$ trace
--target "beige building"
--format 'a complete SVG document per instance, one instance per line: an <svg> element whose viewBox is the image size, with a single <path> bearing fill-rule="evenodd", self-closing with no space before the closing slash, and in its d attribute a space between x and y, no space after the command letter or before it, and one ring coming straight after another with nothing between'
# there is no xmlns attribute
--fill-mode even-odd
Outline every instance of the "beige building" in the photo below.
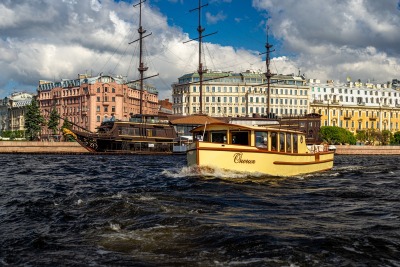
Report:
<svg viewBox="0 0 400 267"><path fill-rule="evenodd" d="M25 118L26 110L27 106L31 104L32 99L34 95L29 93L23 92L16 92L5 98L1 101L0 108L0 131L16 131L20 130L21 131L25 130Z"/></svg>
<svg viewBox="0 0 400 267"><path fill-rule="evenodd" d="M203 101L203 105L202 109L204 114L217 117L226 116L236 117L247 116L264 116L268 115L267 106L268 99L267 80L264 74L260 72L247 70L249 71L238 73L214 71L208 71L203 74L203 89L202 93ZM302 115L308 113L308 94L309 88L306 84L304 77L291 75L276 75L271 78L270 93L270 112L277 116ZM200 113L200 94L199 77L198 73L190 73L178 78L178 82L172 85L173 113L180 115L190 115Z"/></svg>
<svg viewBox="0 0 400 267"><path fill-rule="evenodd" d="M117 76L102 75L94 77L86 75L79 75L78 79L68 80L62 80L58 82L40 81L38 88L38 100L42 115L48 120L51 111L54 107L60 116L81 127L91 131L95 131L102 121L111 119L113 117L117 120L128 121L131 114L140 114L140 98L142 101L142 114L158 114L158 93L156 89L148 85L144 85L144 90L141 99L140 95L140 86L138 82L128 82L121 77ZM60 126L64 123L61 119Z"/></svg>
<svg viewBox="0 0 400 267"><path fill-rule="evenodd" d="M310 80L310 111L321 115L321 126L338 126L355 133L359 130L373 129L378 130L388 130L392 132L399 131L400 117L399 119L400 109L400 91L390 88L388 84L376 84L356 82L354 83L349 81L345 84L335 84L332 80L325 83L321 83L317 80Z"/></svg>

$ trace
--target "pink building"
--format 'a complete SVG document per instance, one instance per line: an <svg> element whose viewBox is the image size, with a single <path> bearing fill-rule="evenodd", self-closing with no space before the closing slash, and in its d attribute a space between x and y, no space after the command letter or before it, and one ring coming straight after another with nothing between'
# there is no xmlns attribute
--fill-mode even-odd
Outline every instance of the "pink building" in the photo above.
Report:
<svg viewBox="0 0 400 267"><path fill-rule="evenodd" d="M58 82L40 81L38 88L38 100L42 116L43 115L48 121L51 110L55 108L60 116L81 127L94 132L103 120L109 120L113 115L116 120L128 121L131 114L140 114L140 87L139 82L128 82L121 77L115 76L102 75L95 77L91 77L87 75L79 75L78 79L70 80L62 80ZM158 93L156 89L145 84L142 96L142 114L158 114ZM43 134L49 133L46 127ZM60 128L63 123L60 119Z"/></svg>

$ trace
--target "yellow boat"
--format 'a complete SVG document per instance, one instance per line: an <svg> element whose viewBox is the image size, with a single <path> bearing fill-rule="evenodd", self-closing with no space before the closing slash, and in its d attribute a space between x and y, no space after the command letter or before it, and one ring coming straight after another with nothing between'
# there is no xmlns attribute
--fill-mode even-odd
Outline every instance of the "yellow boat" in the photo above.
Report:
<svg viewBox="0 0 400 267"><path fill-rule="evenodd" d="M308 147L305 141L305 135L303 132L256 126L247 126L224 123L211 123L196 128L192 130L194 142L189 147L187 151L187 161L189 166L197 166L201 168L221 169L238 172L258 173L275 176L293 176L303 174L313 173L332 169L334 158L334 151L328 151L327 146L314 146Z"/></svg>

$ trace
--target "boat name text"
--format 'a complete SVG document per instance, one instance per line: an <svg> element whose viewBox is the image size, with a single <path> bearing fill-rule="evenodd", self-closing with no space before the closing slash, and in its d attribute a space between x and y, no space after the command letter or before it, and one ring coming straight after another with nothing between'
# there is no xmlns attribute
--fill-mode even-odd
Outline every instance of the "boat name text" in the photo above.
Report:
<svg viewBox="0 0 400 267"><path fill-rule="evenodd" d="M255 160L247 159L243 159L243 153L235 153L233 157L234 159L234 163L245 164L255 164L256 161Z"/></svg>

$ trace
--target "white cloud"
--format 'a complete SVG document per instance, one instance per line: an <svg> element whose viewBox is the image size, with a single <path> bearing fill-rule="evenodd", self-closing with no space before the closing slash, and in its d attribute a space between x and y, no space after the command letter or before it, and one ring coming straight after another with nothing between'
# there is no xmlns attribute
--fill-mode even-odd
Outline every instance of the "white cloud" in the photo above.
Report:
<svg viewBox="0 0 400 267"><path fill-rule="evenodd" d="M10 1L0 4L0 67L3 71L0 75L0 88L4 88L9 83L17 83L15 90L29 89L31 91L35 90L39 80L55 80L76 78L77 74L87 72L96 75L101 72L126 76L130 79L136 79L139 75L137 70L138 62L138 42L128 45L128 43L138 38L138 7L134 8L131 4L122 1L117 3L112 0L96 0L86 1L64 0L43 0L39 1ZM170 27L167 22L167 18L156 10L150 9L146 3L143 7L143 18L142 25L151 35L145 38L145 62L149 68L145 75L161 74L159 76L146 81L154 84L160 92L160 98L170 97L171 93L171 85L182 75L196 70L198 62L198 43L194 41L184 44L189 39L187 33L182 32L181 28ZM228 70L238 71L247 69L251 66L262 68L261 59L256 52L240 50L208 43L203 46L206 48L204 61L208 68ZM215 21L223 19L225 15L221 12L215 16L209 16ZM15 16L16 12L24 16Z"/></svg>
<svg viewBox="0 0 400 267"><path fill-rule="evenodd" d="M400 38L397 32L400 25L398 0L378 1L371 0L323 1L307 0L295 1L260 0L253 0L253 6L269 13L270 19L268 23L274 36L280 39L282 43L282 53L298 55L293 59L298 67L305 71L308 77L313 78L343 80L347 75L364 80L373 79L384 82L393 78L398 78L398 68L400 51L398 45Z"/></svg>
<svg viewBox="0 0 400 267"><path fill-rule="evenodd" d="M206 19L208 24L215 24L226 19L227 16L222 12L224 11L221 11L216 14L217 15L212 15L210 12L206 12Z"/></svg>
<svg viewBox="0 0 400 267"><path fill-rule="evenodd" d="M95 75L101 72L123 75L135 80L138 76L137 67L138 42L128 45L128 43L138 38L138 9L123 0L117 3L112 0L92 1L59 0L21 1L6 0L0 4L0 88L4 89L8 83L17 83L16 90L36 87L40 79L51 80L65 78L76 78L78 73L89 72ZM355 79L373 79L384 82L393 78L398 78L400 49L398 45L400 37L396 31L400 26L400 17L398 16L397 1L350 0L346 1L336 0L324 3L314 0L290 1L266 0L253 0L253 6L263 12L268 10L269 24L273 35L281 40L282 45L275 48L280 50L278 55L288 55L274 58L271 63L271 70L275 73L297 73L299 69L310 78L329 79L343 79L348 75ZM158 88L161 98L169 97L171 93L171 85L183 74L197 70L198 61L198 43L194 41L184 44L189 39L187 33L182 32L181 28L169 26L164 15L145 4L143 8L143 26L151 35L145 38L145 61L149 68L147 75L160 74L158 77L147 80ZM250 68L265 71L265 63L258 52L206 43L204 43L204 63L208 68L229 71L244 71ZM225 19L226 15L222 12L216 15L208 15L214 22ZM0 98L5 96L0 89Z"/></svg>

